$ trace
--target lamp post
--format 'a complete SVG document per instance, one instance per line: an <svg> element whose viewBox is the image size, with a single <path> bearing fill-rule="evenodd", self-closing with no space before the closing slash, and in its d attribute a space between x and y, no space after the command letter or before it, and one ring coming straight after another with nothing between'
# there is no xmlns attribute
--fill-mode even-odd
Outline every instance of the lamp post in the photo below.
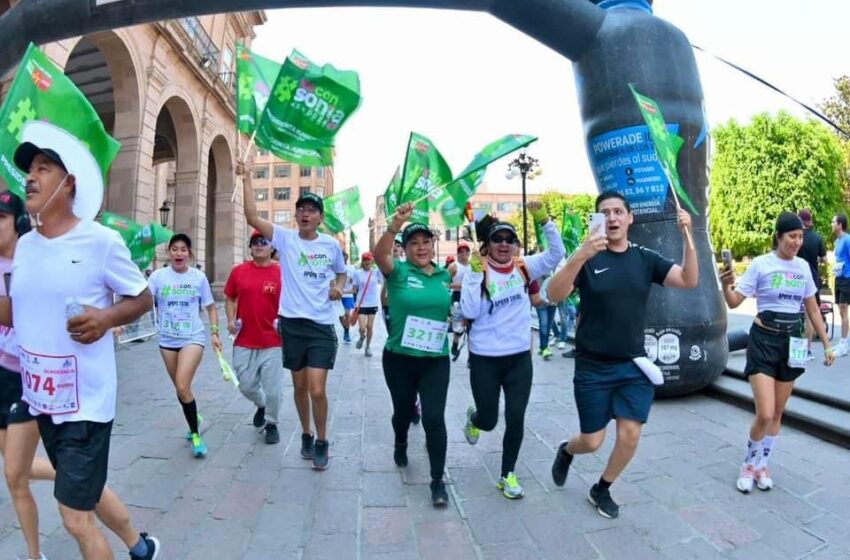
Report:
<svg viewBox="0 0 850 560"><path fill-rule="evenodd" d="M523 233L523 254L528 254L527 208L526 191L526 176L530 181L542 173L542 168L539 163L539 160L528 155L525 150L522 150L516 159L510 162L506 174L506 179L514 179L517 175L521 175L522 181L522 211Z"/></svg>
<svg viewBox="0 0 850 560"><path fill-rule="evenodd" d="M160 219L162 227L168 227L168 220L169 214L171 210L170 206L174 203L168 200L164 200L161 207L159 209Z"/></svg>

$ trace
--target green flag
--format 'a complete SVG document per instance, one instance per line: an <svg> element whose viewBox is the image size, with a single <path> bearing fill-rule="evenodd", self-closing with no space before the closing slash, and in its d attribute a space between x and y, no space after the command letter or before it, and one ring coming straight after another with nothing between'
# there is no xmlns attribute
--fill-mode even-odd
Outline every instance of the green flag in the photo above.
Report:
<svg viewBox="0 0 850 560"><path fill-rule="evenodd" d="M254 132L271 93L271 89L281 69L281 64L253 53L242 44L237 42L236 72L237 84L237 130L250 135Z"/></svg>
<svg viewBox="0 0 850 560"><path fill-rule="evenodd" d="M444 187L441 187L435 203L446 227L459 227L466 223L465 210L467 203L483 180L486 169L480 169L460 179L456 179Z"/></svg>
<svg viewBox="0 0 850 560"><path fill-rule="evenodd" d="M678 153L684 142L679 136L670 134L659 106L654 100L637 92L633 86L629 84L630 89L634 97L645 122L648 126L658 159L671 185L681 202L694 214L699 215L689 196L682 186L677 168Z"/></svg>
<svg viewBox="0 0 850 560"><path fill-rule="evenodd" d="M356 237L354 231L350 229L349 254L349 262L352 263L359 261L360 257L360 252L357 243Z"/></svg>
<svg viewBox="0 0 850 560"><path fill-rule="evenodd" d="M151 223L147 227L121 216L110 212L101 212L99 220L101 224L118 232L121 236L130 251L133 262L143 270L151 264L155 255L155 247L160 244L169 241L173 235L172 231L156 223Z"/></svg>
<svg viewBox="0 0 850 560"><path fill-rule="evenodd" d="M584 222L580 217L565 205L563 209L563 213L561 223L561 235L567 254L570 255L576 251L583 241L584 229Z"/></svg>
<svg viewBox="0 0 850 560"><path fill-rule="evenodd" d="M399 201L401 184L400 167L397 167L393 176L384 193L384 210L385 216L388 220L394 214Z"/></svg>
<svg viewBox="0 0 850 560"><path fill-rule="evenodd" d="M543 232L542 227L537 221L538 220L534 220L534 229L538 247L544 251L548 249L548 243Z"/></svg>
<svg viewBox="0 0 850 560"><path fill-rule="evenodd" d="M401 189L398 204L411 202L415 203L411 221L428 224L431 209L437 210L432 201L440 195L434 187L444 186L452 181L452 172L442 155L427 137L411 131L401 179Z"/></svg>
<svg viewBox="0 0 850 560"><path fill-rule="evenodd" d="M20 196L24 196L25 173L17 169L13 160L13 155L19 144L24 124L34 120L43 120L67 131L85 144L105 175L120 149L120 144L106 132L102 121L89 101L71 80L45 55L32 42L27 50L4 102L0 109L0 177L4 178L11 190Z"/></svg>
<svg viewBox="0 0 850 560"><path fill-rule="evenodd" d="M525 147L534 142L539 138L529 135L509 134L490 143L475 155L472 161L463 171L459 173L455 180L460 179L479 171L484 170L491 163L515 151Z"/></svg>
<svg viewBox="0 0 850 560"><path fill-rule="evenodd" d="M330 65L318 66L295 49L282 66L274 84L271 95L257 127L256 144L287 160L304 165L318 166L332 165L334 138L341 127L361 103L359 76L355 71L339 71Z"/></svg>
<svg viewBox="0 0 850 560"><path fill-rule="evenodd" d="M324 223L328 230L335 234L351 228L354 225L362 220L365 216L360 203L360 199L359 186L342 191L324 199Z"/></svg>

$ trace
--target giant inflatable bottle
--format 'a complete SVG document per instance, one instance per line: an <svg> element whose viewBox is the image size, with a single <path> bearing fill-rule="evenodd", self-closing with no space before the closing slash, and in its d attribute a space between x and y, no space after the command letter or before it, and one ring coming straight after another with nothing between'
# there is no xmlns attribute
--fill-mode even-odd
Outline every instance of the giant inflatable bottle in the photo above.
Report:
<svg viewBox="0 0 850 560"><path fill-rule="evenodd" d="M694 239L700 263L700 280L698 288L687 290L653 287L648 305L646 340L647 355L664 371L665 384L656 390L659 396L674 396L695 391L709 384L722 373L728 358L726 309L714 266L708 231L708 191L707 158L709 135L703 107L703 94L693 52L686 36L671 24L653 15L650 0L593 0L607 12L592 45L573 63L589 158L600 192L614 188L624 194L632 207L636 219L628 235L632 242L654 249L680 263L683 252L683 240L676 224L676 209L671 189L655 156L649 133L628 86L632 83L637 91L652 98L659 104L669 129L685 139L677 162L682 184L700 215L693 215Z"/></svg>

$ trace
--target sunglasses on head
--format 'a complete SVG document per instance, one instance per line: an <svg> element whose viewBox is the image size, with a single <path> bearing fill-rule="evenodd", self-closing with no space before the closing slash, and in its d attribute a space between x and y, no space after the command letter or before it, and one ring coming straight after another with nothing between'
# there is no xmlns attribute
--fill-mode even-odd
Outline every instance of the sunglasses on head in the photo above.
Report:
<svg viewBox="0 0 850 560"><path fill-rule="evenodd" d="M513 244L517 242L517 238L515 236L507 235L501 236L497 235L490 238L490 242L496 244L506 243L509 244Z"/></svg>
<svg viewBox="0 0 850 560"><path fill-rule="evenodd" d="M266 246L270 243L268 239L262 237L259 237L252 239L251 244L253 246Z"/></svg>

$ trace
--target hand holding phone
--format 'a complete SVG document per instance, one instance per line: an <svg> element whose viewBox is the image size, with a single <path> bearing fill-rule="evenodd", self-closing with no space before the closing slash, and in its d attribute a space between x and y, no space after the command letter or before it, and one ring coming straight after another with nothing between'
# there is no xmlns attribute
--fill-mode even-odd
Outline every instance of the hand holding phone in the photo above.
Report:
<svg viewBox="0 0 850 560"><path fill-rule="evenodd" d="M727 269L731 270L733 266L733 261L731 251L727 249L723 249L721 253L721 258L724 264Z"/></svg>
<svg viewBox="0 0 850 560"><path fill-rule="evenodd" d="M606 219L604 213L591 213L589 219L589 235L599 234L604 235L606 234Z"/></svg>

